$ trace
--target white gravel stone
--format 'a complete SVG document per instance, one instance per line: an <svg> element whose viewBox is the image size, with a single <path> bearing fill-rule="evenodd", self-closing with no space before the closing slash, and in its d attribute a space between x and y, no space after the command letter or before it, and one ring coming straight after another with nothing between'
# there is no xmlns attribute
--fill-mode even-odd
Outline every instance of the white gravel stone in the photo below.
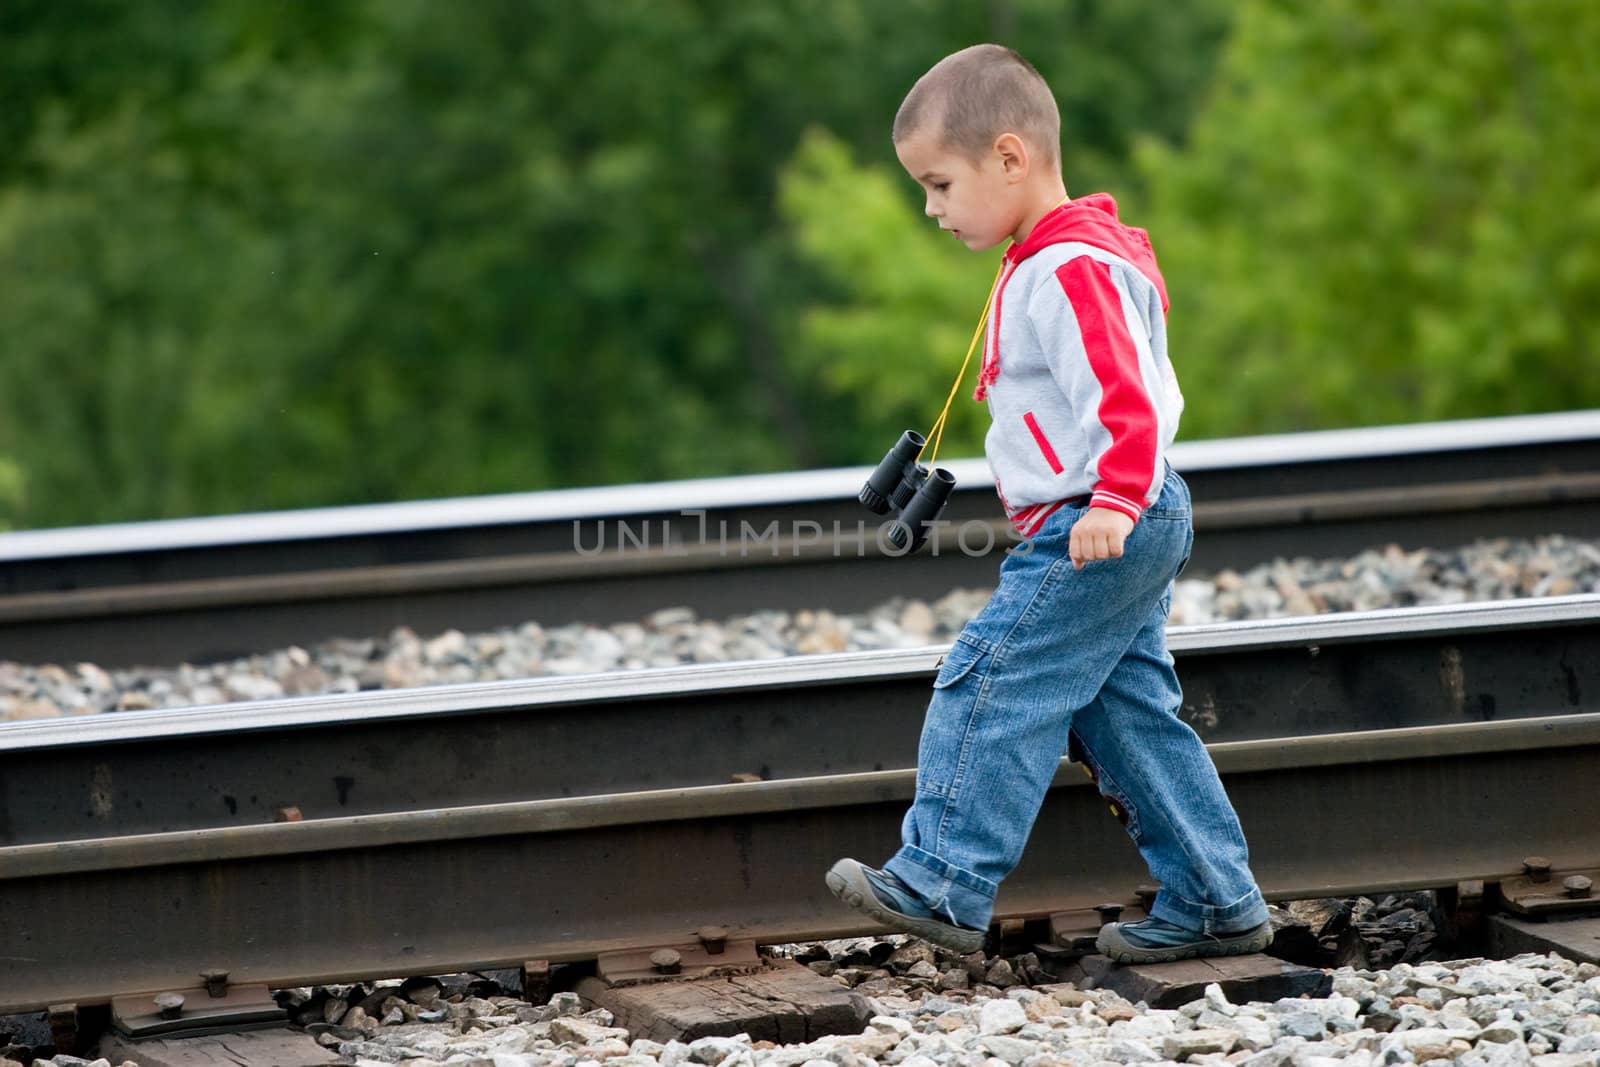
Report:
<svg viewBox="0 0 1600 1067"><path fill-rule="evenodd" d="M1232 1051L1237 1042L1237 1035L1231 1031L1219 1029L1197 1029L1167 1036L1162 1041L1163 1055L1169 1059L1182 1061L1190 1056L1214 1053L1224 1055Z"/></svg>
<svg viewBox="0 0 1600 1067"><path fill-rule="evenodd" d="M1110 1027L1110 1032L1114 1037L1139 1039L1143 1040L1162 1037L1175 1033L1179 1027L1172 1016L1176 1014L1151 1010L1134 1018L1113 1023Z"/></svg>
<svg viewBox="0 0 1600 1067"><path fill-rule="evenodd" d="M549 1025L551 1037L558 1042L572 1042L582 1044L594 1044L610 1039L628 1040L630 1036L627 1030L605 1026L595 1022L575 1017L553 1019Z"/></svg>
<svg viewBox="0 0 1600 1067"><path fill-rule="evenodd" d="M1525 1040L1526 1033L1522 1024L1513 1017L1511 1018L1498 1018L1483 1026L1479 1034L1479 1042L1487 1042L1500 1043Z"/></svg>
<svg viewBox="0 0 1600 1067"><path fill-rule="evenodd" d="M999 1034L993 1034L982 1037L977 1045L994 1057L1014 1067L1019 1067L1025 1060L1041 1051L1041 1046L1036 1042Z"/></svg>
<svg viewBox="0 0 1600 1067"><path fill-rule="evenodd" d="M1204 1000L1207 1007L1221 1015L1231 1017L1236 1014L1237 1008L1229 1002L1220 985L1213 983L1206 986L1204 990Z"/></svg>
<svg viewBox="0 0 1600 1067"><path fill-rule="evenodd" d="M1536 1067L1596 1067L1600 1062L1600 1058L1588 1053L1548 1053L1541 1055L1537 1055L1532 1058L1532 1064Z"/></svg>
<svg viewBox="0 0 1600 1067"><path fill-rule="evenodd" d="M1230 1020L1229 1026L1237 1036L1237 1047L1249 1051L1258 1051L1271 1045L1275 1037L1273 1027L1266 1020L1240 1014Z"/></svg>
<svg viewBox="0 0 1600 1067"><path fill-rule="evenodd" d="M1113 1041L1106 1053L1108 1059L1125 1064L1154 1063L1162 1060L1163 1056L1144 1041L1133 1038L1124 1037Z"/></svg>
<svg viewBox="0 0 1600 1067"><path fill-rule="evenodd" d="M1021 1029L1028 1021L1025 1011L1017 1002L1007 999L986 1001L981 1010L979 1021L979 1032L985 1035L1009 1034Z"/></svg>
<svg viewBox="0 0 1600 1067"><path fill-rule="evenodd" d="M1294 1052L1294 1045L1282 1044L1261 1051L1253 1055L1238 1061L1238 1067L1283 1067L1292 1060Z"/></svg>
<svg viewBox="0 0 1600 1067"><path fill-rule="evenodd" d="M749 1041L747 1035L742 1041L737 1038L710 1036L695 1040L688 1045L688 1060L693 1063L705 1065L713 1067L749 1048Z"/></svg>

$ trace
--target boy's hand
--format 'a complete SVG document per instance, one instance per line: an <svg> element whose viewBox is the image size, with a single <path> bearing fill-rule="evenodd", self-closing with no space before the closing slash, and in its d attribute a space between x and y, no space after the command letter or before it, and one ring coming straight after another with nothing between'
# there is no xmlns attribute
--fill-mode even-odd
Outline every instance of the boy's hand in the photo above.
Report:
<svg viewBox="0 0 1600 1067"><path fill-rule="evenodd" d="M1122 557L1124 541L1133 528L1135 522L1121 511L1109 508L1092 507L1074 525L1070 534L1069 551L1075 570L1081 570L1086 562Z"/></svg>

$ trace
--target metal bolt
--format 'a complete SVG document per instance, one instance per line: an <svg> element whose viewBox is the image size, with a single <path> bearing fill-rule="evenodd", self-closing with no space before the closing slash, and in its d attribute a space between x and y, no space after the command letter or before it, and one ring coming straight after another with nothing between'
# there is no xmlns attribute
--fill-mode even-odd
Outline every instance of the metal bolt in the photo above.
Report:
<svg viewBox="0 0 1600 1067"><path fill-rule="evenodd" d="M654 970L662 974L675 974L680 972L682 960L679 951L667 948L657 950L650 955L650 962Z"/></svg>
<svg viewBox="0 0 1600 1067"><path fill-rule="evenodd" d="M205 984L208 995L213 998L221 998L226 996L229 974L225 969L212 968L201 971L199 975Z"/></svg>
<svg viewBox="0 0 1600 1067"><path fill-rule="evenodd" d="M1103 923L1117 922L1124 906L1116 903L1106 903L1094 906L1093 910L1100 916Z"/></svg>
<svg viewBox="0 0 1600 1067"><path fill-rule="evenodd" d="M697 932L697 936L708 955L718 955L723 953L728 935L728 930L720 926L708 926L700 928Z"/></svg>
<svg viewBox="0 0 1600 1067"><path fill-rule="evenodd" d="M1523 859L1522 866L1524 872L1532 882L1540 883L1549 881L1551 869L1551 861L1547 858L1540 856L1531 856Z"/></svg>
<svg viewBox="0 0 1600 1067"><path fill-rule="evenodd" d="M154 997L154 1003L157 1008L161 1018L170 1020L179 1018L186 1000L182 994L173 992L160 993Z"/></svg>
<svg viewBox="0 0 1600 1067"><path fill-rule="evenodd" d="M1573 898L1586 898L1590 896L1593 884L1591 878L1581 875L1573 875L1563 879L1563 886L1566 896Z"/></svg>

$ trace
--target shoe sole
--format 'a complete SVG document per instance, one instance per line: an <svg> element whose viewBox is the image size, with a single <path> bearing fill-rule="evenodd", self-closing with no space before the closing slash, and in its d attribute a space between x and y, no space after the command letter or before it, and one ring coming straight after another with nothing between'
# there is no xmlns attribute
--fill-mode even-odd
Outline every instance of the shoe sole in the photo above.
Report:
<svg viewBox="0 0 1600 1067"><path fill-rule="evenodd" d="M979 951L983 946L986 934L979 931L968 931L937 920L916 918L892 910L883 905L871 888L859 862L847 859L838 861L826 874L825 881L830 891L844 903L883 925L918 936L928 941L964 955Z"/></svg>
<svg viewBox="0 0 1600 1067"><path fill-rule="evenodd" d="M1121 935L1120 922L1106 925L1097 938L1096 949L1117 963L1162 963L1198 958L1207 958L1258 953L1266 949L1273 942L1273 931L1269 925L1233 937L1213 939L1181 945L1152 948L1136 947Z"/></svg>

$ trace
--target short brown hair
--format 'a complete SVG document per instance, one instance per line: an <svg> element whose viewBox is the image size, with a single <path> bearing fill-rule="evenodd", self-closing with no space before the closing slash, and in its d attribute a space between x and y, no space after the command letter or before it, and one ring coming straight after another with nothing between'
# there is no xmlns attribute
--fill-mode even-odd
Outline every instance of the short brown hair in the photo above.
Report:
<svg viewBox="0 0 1600 1067"><path fill-rule="evenodd" d="M1005 132L1016 133L1044 152L1053 166L1060 163L1060 120L1058 107L1049 86L1031 64L1013 49L994 44L974 45L945 57L917 80L903 101L894 120L892 138L897 143L925 129L935 129L943 143L975 161L988 151L997 136Z"/></svg>

